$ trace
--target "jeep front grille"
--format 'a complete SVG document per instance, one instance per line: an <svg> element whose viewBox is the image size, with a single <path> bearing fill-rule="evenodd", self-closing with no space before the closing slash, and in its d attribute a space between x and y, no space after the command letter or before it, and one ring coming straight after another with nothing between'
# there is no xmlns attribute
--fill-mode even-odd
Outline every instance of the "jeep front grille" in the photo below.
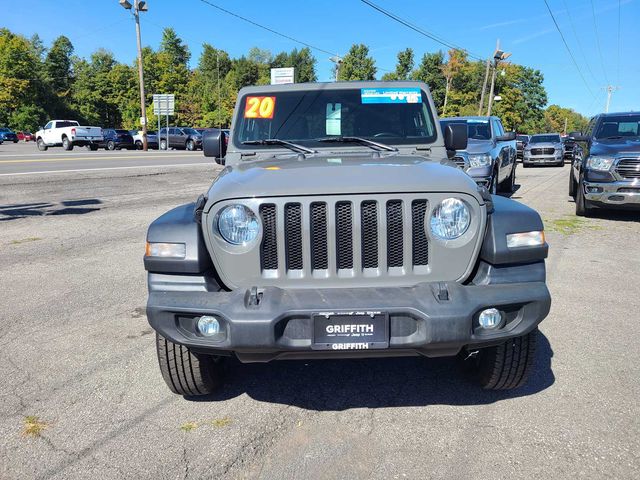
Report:
<svg viewBox="0 0 640 480"><path fill-rule="evenodd" d="M421 282L444 281L460 281L467 278L476 262L486 223L486 211L474 195L448 192L402 193L321 195L236 199L219 202L203 217L207 224L206 235L215 268L225 286L232 289L273 286L285 288L314 288L412 286ZM437 204L450 196L463 197L469 206L472 222L463 242L447 243L432 239L429 234L429 216ZM245 204L260 216L262 237L246 245L231 246L217 233L216 217L223 207L240 202Z"/></svg>
<svg viewBox="0 0 640 480"><path fill-rule="evenodd" d="M287 270L300 270L304 268L303 243L308 241L312 270L325 270L329 268L329 251L331 243L335 254L335 265L338 271L354 269L356 263L362 269L405 266L405 243L411 244L412 266L428 266L429 248L428 239L424 229L428 202L424 199L411 202L396 199L381 203L375 200L367 200L356 202L343 200L330 204L323 202L314 202L310 204L308 231L310 235L305 238L302 222L303 215L301 203L286 203L284 207L284 253ZM260 210L264 232L260 249L262 270L274 270L278 268L277 209L276 204L262 204ZM381 265L379 259L380 248L379 231L380 225L385 230L386 264ZM333 208L335 223L335 236L330 236L326 212ZM360 236L360 247L358 251L354 248L354 235ZM410 225L405 226L405 218L410 218ZM379 217L379 211L383 211L385 216ZM412 242L404 242L409 236Z"/></svg>
<svg viewBox="0 0 640 480"><path fill-rule="evenodd" d="M635 179L640 178L640 158L623 158L618 161L616 168L616 172L622 177L628 179Z"/></svg>

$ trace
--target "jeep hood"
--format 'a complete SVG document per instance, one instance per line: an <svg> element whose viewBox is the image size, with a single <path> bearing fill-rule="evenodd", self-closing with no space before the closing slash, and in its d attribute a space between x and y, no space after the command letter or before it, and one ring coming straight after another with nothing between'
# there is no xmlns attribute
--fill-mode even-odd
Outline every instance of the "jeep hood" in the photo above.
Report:
<svg viewBox="0 0 640 480"><path fill-rule="evenodd" d="M401 155L380 156L360 155L318 155L305 157L296 155L265 160L247 162L226 167L214 181L209 190L209 206L216 202L235 198L289 196L392 193L427 192L455 192L472 194L482 204L484 203L478 192L476 183L466 174L460 170L419 156Z"/></svg>
<svg viewBox="0 0 640 480"><path fill-rule="evenodd" d="M615 155L621 153L632 153L640 154L640 138L634 137L635 138L623 139L601 140L597 140L592 143L590 151L590 155Z"/></svg>

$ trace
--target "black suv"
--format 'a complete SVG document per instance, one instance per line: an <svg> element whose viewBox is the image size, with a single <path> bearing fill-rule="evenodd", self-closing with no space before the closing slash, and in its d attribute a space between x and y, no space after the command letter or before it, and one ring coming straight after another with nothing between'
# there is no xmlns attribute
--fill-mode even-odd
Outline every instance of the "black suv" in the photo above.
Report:
<svg viewBox="0 0 640 480"><path fill-rule="evenodd" d="M99 147L108 150L119 150L124 148L129 149L136 149L132 136L128 130L120 129L103 129L103 141L98 144Z"/></svg>
<svg viewBox="0 0 640 480"><path fill-rule="evenodd" d="M171 148L191 150L202 149L202 134L193 128L187 127L169 127L168 138L168 147ZM167 128L161 128L159 132L159 141L161 150L167 150Z"/></svg>
<svg viewBox="0 0 640 480"><path fill-rule="evenodd" d="M585 133L574 132L570 135L576 142L584 142L583 155L577 155L572 164L569 181L569 193L575 200L577 215L588 216L597 208L640 209L640 113L636 112L600 114L592 118Z"/></svg>

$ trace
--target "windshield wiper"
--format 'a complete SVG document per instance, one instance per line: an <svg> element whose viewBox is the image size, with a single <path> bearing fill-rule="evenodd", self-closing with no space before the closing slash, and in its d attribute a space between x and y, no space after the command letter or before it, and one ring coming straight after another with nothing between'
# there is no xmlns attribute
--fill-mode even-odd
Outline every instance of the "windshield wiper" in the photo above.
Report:
<svg viewBox="0 0 640 480"><path fill-rule="evenodd" d="M620 135L616 136L612 136L604 137L604 139L620 139L624 137Z"/></svg>
<svg viewBox="0 0 640 480"><path fill-rule="evenodd" d="M318 153L317 151L303 146L298 144L279 139L271 138L269 139L257 140L243 141L242 144L245 145L280 145L285 146L293 150L295 150L310 154Z"/></svg>
<svg viewBox="0 0 640 480"><path fill-rule="evenodd" d="M368 146L375 147L383 150L390 151L398 151L398 149L382 143L377 142L364 138L360 137L348 136L334 136L330 137L324 137L315 140L321 142L326 142L359 143L364 144Z"/></svg>

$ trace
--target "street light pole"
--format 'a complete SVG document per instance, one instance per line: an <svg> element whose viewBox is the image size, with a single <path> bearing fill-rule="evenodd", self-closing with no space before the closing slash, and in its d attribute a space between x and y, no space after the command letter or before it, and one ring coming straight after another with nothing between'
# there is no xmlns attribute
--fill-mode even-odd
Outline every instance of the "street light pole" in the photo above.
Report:
<svg viewBox="0 0 640 480"><path fill-rule="evenodd" d="M148 151L147 130L147 125L146 106L143 69L142 48L141 43L141 33L139 17L140 12L149 10L146 4L146 1L140 0L135 0L133 5L127 0L119 0L120 5L127 10L132 10L136 25L137 47L138 69L140 95L141 115L143 146L144 151Z"/></svg>
<svg viewBox="0 0 640 480"><path fill-rule="evenodd" d="M329 58L329 60L333 62L335 65L335 81L338 81L339 77L339 73L340 67L343 61L343 58L338 55L336 55Z"/></svg>
<svg viewBox="0 0 640 480"><path fill-rule="evenodd" d="M484 80L481 95L478 112L478 116L482 115L482 110L484 106L484 101L485 95L488 79L490 68L490 60L487 60L486 64L486 68Z"/></svg>
<svg viewBox="0 0 640 480"><path fill-rule="evenodd" d="M500 45L498 40L496 49L493 56L494 64L494 69L493 69L488 106L487 116L491 116L491 111L494 98L494 90L496 74L498 67L500 62L511 56L511 53L505 52L500 49Z"/></svg>

